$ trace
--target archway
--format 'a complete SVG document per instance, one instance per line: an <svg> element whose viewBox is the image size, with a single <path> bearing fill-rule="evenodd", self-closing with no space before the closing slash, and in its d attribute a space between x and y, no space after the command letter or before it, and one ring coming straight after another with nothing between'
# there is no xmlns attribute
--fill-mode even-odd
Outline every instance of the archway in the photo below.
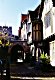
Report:
<svg viewBox="0 0 55 80"><path fill-rule="evenodd" d="M22 59L23 61L24 57L24 50L22 46L18 44L15 45L11 48L10 55L11 53L10 58L10 59L12 63L16 63L17 61L17 59Z"/></svg>

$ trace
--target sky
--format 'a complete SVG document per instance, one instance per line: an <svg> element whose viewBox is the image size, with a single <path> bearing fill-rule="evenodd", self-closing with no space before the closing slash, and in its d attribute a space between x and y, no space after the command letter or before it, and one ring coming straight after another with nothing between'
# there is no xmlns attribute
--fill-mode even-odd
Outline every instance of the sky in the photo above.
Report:
<svg viewBox="0 0 55 80"><path fill-rule="evenodd" d="M28 12L28 10L35 10L35 7L36 9L39 4L40 4L41 0L0 0L0 26L8 25L6 26L12 26L12 32L14 35L18 35L18 30L21 25L20 26L21 18L21 14L27 14Z"/></svg>

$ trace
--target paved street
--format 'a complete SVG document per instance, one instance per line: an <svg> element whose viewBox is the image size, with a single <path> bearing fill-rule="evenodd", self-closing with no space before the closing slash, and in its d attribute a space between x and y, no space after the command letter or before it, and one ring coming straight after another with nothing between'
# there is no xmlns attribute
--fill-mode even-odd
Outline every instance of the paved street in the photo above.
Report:
<svg viewBox="0 0 55 80"><path fill-rule="evenodd" d="M42 70L41 65L37 63L35 66L33 66L28 63L22 63L20 64L14 64L10 66L10 75L12 80L14 80L18 79L16 80L21 79L32 79L43 80L54 80L55 78L54 79L55 73L55 68L48 68L51 69L47 71L43 71L46 69L44 67L44 70ZM47 78L48 78L49 79L47 79Z"/></svg>
<svg viewBox="0 0 55 80"><path fill-rule="evenodd" d="M35 64L25 63L11 64L10 67L10 76L11 80L17 80L22 79L26 79L31 80L29 79L34 80L32 79L41 80L55 80L55 68L53 68L49 66L49 68L45 70L45 66L43 70L43 68L42 64L36 62ZM6 76L5 75L3 76L4 80L6 80ZM49 69L49 70L48 71L48 69ZM0 75L1 75L1 74L0 73Z"/></svg>

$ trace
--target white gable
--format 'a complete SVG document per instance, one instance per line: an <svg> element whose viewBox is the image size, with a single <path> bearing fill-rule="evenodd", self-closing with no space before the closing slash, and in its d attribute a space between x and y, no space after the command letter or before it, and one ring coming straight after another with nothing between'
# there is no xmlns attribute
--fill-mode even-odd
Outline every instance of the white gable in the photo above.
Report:
<svg viewBox="0 0 55 80"><path fill-rule="evenodd" d="M53 5L52 0L45 0L44 5L43 11L42 14L43 27L43 39L44 39L55 33L55 25L54 27L55 23L54 20L55 22L55 7L53 7Z"/></svg>
<svg viewBox="0 0 55 80"><path fill-rule="evenodd" d="M45 0L44 4L44 8L46 12L44 13L48 13L53 6L52 0Z"/></svg>

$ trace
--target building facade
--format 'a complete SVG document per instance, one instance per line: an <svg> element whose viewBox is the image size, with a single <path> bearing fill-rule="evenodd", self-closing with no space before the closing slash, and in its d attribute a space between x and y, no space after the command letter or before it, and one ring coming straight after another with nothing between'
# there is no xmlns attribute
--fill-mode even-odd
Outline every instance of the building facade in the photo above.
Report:
<svg viewBox="0 0 55 80"><path fill-rule="evenodd" d="M27 43L30 44L32 43L32 24L30 12L28 10L28 16L27 27Z"/></svg>
<svg viewBox="0 0 55 80"><path fill-rule="evenodd" d="M42 14L43 28L43 40L44 40L46 44L44 45L48 45L44 47L46 48L44 49L48 52L46 53L50 55L50 62L52 66L55 66L55 37L54 39L55 35L55 21L54 23L55 19L55 4L54 0L45 0L44 2L44 6ZM49 49L46 50L47 47Z"/></svg>
<svg viewBox="0 0 55 80"><path fill-rule="evenodd" d="M12 27L5 26L1 27L3 26L0 26L0 38L4 38L8 39L11 38L12 32Z"/></svg>
<svg viewBox="0 0 55 80"><path fill-rule="evenodd" d="M30 47L30 51L33 57L33 59L34 57L36 61L36 57L38 61L38 56L39 58L42 50L42 46L43 34L43 27L41 17L41 11L42 7L41 9L41 4L33 11L29 10L27 14L21 14L21 39L22 41L27 40L27 43Z"/></svg>
<svg viewBox="0 0 55 80"><path fill-rule="evenodd" d="M21 14L21 39L22 41L27 40L27 23L28 15L26 14Z"/></svg>

